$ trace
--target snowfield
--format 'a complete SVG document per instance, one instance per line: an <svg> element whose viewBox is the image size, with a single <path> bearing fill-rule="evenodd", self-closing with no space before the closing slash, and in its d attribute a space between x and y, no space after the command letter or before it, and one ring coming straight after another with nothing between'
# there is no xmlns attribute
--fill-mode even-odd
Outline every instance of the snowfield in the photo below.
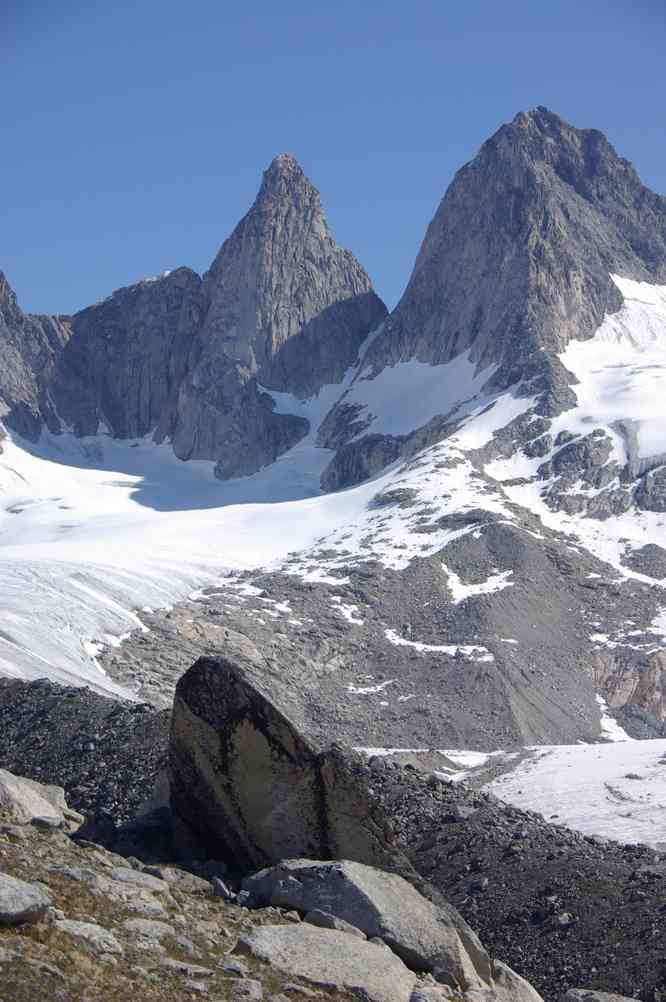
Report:
<svg viewBox="0 0 666 1002"><path fill-rule="evenodd" d="M139 626L142 607L164 608L184 598L193 589L215 581L225 574L277 563L355 516L376 488L371 485L352 492L287 501L273 500L298 489L290 474L298 459L276 464L251 478L223 483L214 478L212 462L179 462L168 445L157 446L149 439L122 443L104 435L91 439L44 435L37 449L17 440L4 440L0 464L0 674L25 678L48 677L66 684L87 684L101 691L129 696L102 672L95 658L99 645L112 644Z"/></svg>
<svg viewBox="0 0 666 1002"><path fill-rule="evenodd" d="M640 842L666 848L666 739L595 745L554 746L529 749L527 756L516 768L483 787L500 798L520 807L542 813L545 818L588 834L610 838L622 842Z"/></svg>

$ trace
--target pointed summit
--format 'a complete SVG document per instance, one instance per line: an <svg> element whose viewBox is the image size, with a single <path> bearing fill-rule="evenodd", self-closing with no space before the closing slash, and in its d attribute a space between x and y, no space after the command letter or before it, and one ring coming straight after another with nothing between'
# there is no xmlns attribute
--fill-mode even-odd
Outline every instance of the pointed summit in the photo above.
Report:
<svg viewBox="0 0 666 1002"><path fill-rule="evenodd" d="M481 369L500 364L503 379L514 382L543 351L552 360L570 340L591 337L607 313L616 312L622 301L610 273L637 280L666 282L666 200L643 187L632 165L618 155L603 134L595 129L576 129L544 107L520 113L485 142L477 156L456 174L428 229L406 291L388 323L386 336L372 346L375 367L411 357L442 363L468 350Z"/></svg>
<svg viewBox="0 0 666 1002"><path fill-rule="evenodd" d="M279 421L269 397L262 403L257 396L256 384L308 397L324 384L338 381L357 356L359 345L384 318L387 309L373 291L368 275L350 252L337 246L329 231L318 193L293 157L284 153L274 159L265 173L255 202L222 246L204 279L205 317L199 341L199 356L190 380L180 393L180 414L173 440L177 455L219 458L223 475L251 472L272 459L305 433L304 423Z"/></svg>
<svg viewBox="0 0 666 1002"><path fill-rule="evenodd" d="M273 200L310 204L321 212L320 198L319 193L306 176L302 168L294 156L290 154L281 154L275 157L263 175L262 182L253 208L257 208L269 201Z"/></svg>
<svg viewBox="0 0 666 1002"><path fill-rule="evenodd" d="M374 309L368 323L383 313L383 304L374 296L369 278L352 254L336 245L328 228L317 189L312 185L293 156L282 154L273 160L264 175L258 195L252 207L223 245L205 278L209 307L205 325L205 337L214 343L231 359L252 374L269 364L289 339L299 334L324 311L343 301L353 301L362 296L372 296Z"/></svg>
<svg viewBox="0 0 666 1002"><path fill-rule="evenodd" d="M295 157L287 152L276 156L264 173L264 184L267 179L271 180L275 178L303 178L309 184L302 168Z"/></svg>

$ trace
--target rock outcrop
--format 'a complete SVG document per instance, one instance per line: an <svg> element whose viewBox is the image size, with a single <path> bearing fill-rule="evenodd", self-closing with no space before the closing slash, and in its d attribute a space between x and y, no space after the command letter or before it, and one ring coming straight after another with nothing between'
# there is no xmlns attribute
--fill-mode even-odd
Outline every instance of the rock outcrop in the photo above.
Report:
<svg viewBox="0 0 666 1002"><path fill-rule="evenodd" d="M64 828L75 831L83 821L83 817L77 812L70 809L66 803L64 790L59 786L45 785L24 777L18 777L0 768L0 813L17 823L22 824L30 823L42 829L55 828Z"/></svg>
<svg viewBox="0 0 666 1002"><path fill-rule="evenodd" d="M37 922L43 918L50 903L50 899L43 889L27 882L13 877L5 873L0 873L0 926L31 924Z"/></svg>

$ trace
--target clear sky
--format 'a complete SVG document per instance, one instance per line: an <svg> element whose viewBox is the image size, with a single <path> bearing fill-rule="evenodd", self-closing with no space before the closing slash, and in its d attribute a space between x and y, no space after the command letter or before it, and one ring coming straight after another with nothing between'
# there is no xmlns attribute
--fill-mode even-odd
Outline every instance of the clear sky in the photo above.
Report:
<svg viewBox="0 0 666 1002"><path fill-rule="evenodd" d="M0 0L0 91L2 95L2 215L0 263L26 310L71 313L126 284L184 263L202 272L253 199L263 170L277 152L293 152L320 191L335 238L358 256L389 305L396 303L409 276L425 228L454 173L500 125L521 110L544 104L577 126L601 128L652 189L666 194L666 6L662 0L343 0L326 4L303 0L57 0Z"/></svg>

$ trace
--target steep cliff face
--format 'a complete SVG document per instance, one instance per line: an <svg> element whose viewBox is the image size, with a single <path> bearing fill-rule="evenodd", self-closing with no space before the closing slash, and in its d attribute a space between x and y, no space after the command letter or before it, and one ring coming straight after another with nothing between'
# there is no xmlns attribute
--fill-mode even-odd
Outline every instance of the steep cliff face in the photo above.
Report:
<svg viewBox="0 0 666 1002"><path fill-rule="evenodd" d="M301 418L274 414L272 398L261 392L261 385L307 398L325 384L338 381L357 356L360 344L385 316L386 308L372 290L369 278L350 252L337 247L329 232L318 194L292 156L277 156L267 171L255 203L220 250L204 280L206 315L187 376L180 389L173 432L174 449L181 458L217 458L220 476L249 473L272 460L306 433L308 426Z"/></svg>
<svg viewBox="0 0 666 1002"><path fill-rule="evenodd" d="M80 436L95 435L102 424L115 438L138 438L166 425L167 432L178 388L186 372L193 341L201 324L203 309L200 277L188 268L179 269L114 292L109 298L76 314L71 323L72 336L61 355L52 383L52 393L62 420Z"/></svg>
<svg viewBox="0 0 666 1002"><path fill-rule="evenodd" d="M484 144L476 158L458 172L429 226L407 289L386 327L386 335L374 347L370 360L375 367L414 357L434 363L444 362L467 350L481 367L502 362L506 379L534 351L560 352L570 340L591 336L607 314L619 310L622 301L609 273L641 281L666 282L666 200L644 187L632 165L618 155L601 131L576 129L545 108L518 115Z"/></svg>
<svg viewBox="0 0 666 1002"><path fill-rule="evenodd" d="M30 440L37 438L44 423L56 431L59 423L47 390L58 358L71 336L68 318L25 315L18 305L15 296L4 274L0 271L0 420L5 421L11 428ZM0 425L0 440L4 434Z"/></svg>

